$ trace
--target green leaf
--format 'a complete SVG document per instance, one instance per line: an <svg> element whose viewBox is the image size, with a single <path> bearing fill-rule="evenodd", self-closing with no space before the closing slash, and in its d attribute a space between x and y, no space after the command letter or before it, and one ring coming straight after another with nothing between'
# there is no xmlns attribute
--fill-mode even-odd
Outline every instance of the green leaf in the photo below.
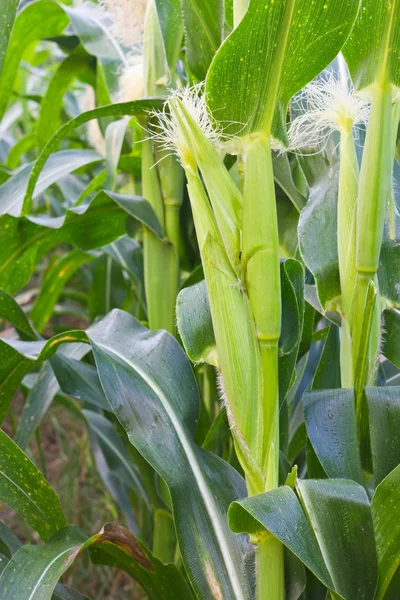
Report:
<svg viewBox="0 0 400 600"><path fill-rule="evenodd" d="M5 57L11 33L16 15L19 2L19 0L2 0L1 5L1 12L3 17L0 24L0 76L2 70Z"/></svg>
<svg viewBox="0 0 400 600"><path fill-rule="evenodd" d="M92 150L74 150L63 150L52 155L49 159L36 184L32 197L35 198L52 184L56 183L59 179L83 166L102 160L102 157ZM20 216L23 202L29 179L33 169L33 165L28 163L22 167L0 187L0 215L8 214L15 216Z"/></svg>
<svg viewBox="0 0 400 600"><path fill-rule="evenodd" d="M45 362L39 372L38 376L30 390L18 423L15 441L22 449L26 448L39 424L46 413L56 395L60 392L60 388L53 369L55 360L68 360L68 357L73 357L79 359L89 352L89 347L84 344L72 344L60 349L58 355Z"/></svg>
<svg viewBox="0 0 400 600"><path fill-rule="evenodd" d="M138 241L128 236L123 236L101 249L116 262L129 276L134 285L135 291L138 298L141 302L144 309L146 312L146 303L144 293L144 280L143 253L142 248Z"/></svg>
<svg viewBox="0 0 400 600"><path fill-rule="evenodd" d="M63 100L74 79L81 73L88 69L89 62L92 58L78 46L77 50L69 55L62 61L51 79L44 96L41 101L39 117L37 125L37 138L41 148L55 133L59 125L60 115L63 105Z"/></svg>
<svg viewBox="0 0 400 600"><path fill-rule="evenodd" d="M232 504L229 510L228 516L231 529L237 533L244 532L252 534L266 530L276 537L316 575L328 588L333 589L333 583L325 563L314 532L300 503L294 491L289 486L283 486L271 491L248 498Z"/></svg>
<svg viewBox="0 0 400 600"><path fill-rule="evenodd" d="M38 332L42 332L52 315L56 304L67 282L82 265L83 265L94 258L88 254L76 249L60 257L49 269L41 284L40 291L36 298L30 314L30 318L34 327Z"/></svg>
<svg viewBox="0 0 400 600"><path fill-rule="evenodd" d="M371 505L372 514L374 523L379 569L379 582L376 596L376 600L381 600L385 597L385 593L398 568L400 559L400 521L398 518L398 508L400 500L400 464L380 483L375 492Z"/></svg>
<svg viewBox="0 0 400 600"><path fill-rule="evenodd" d="M105 117L129 115L134 116L145 114L150 110L157 109L162 109L163 101L158 98L147 98L139 101L112 104L104 106L82 113L78 116L64 124L48 142L35 163L30 175L24 199L23 210L24 214L29 213L31 201L39 178L45 164L49 157L57 148L60 142L82 124L89 122L91 120Z"/></svg>
<svg viewBox="0 0 400 600"><path fill-rule="evenodd" d="M336 162L329 168L325 168L310 188L310 193L308 202L300 215L298 234L301 255L306 265L314 276L316 282L319 300L322 308L328 311L336 311L336 304L341 292L340 287L337 242L337 206L338 184L338 170Z"/></svg>
<svg viewBox="0 0 400 600"><path fill-rule="evenodd" d="M61 5L67 15L83 46L88 53L99 58L104 58L111 62L124 63L126 60L125 53L119 42L115 37L112 25L112 18L104 11L99 10L97 6L87 2L79 6L75 6Z"/></svg>
<svg viewBox="0 0 400 600"><path fill-rule="evenodd" d="M207 597L240 598L251 598L251 573L244 571L243 553L249 552L245 540L230 533L226 520L226 512L230 501L246 493L242 479L231 467L212 454L199 449L193 442L199 407L197 384L188 361L176 340L165 331L151 332L129 315L120 311L113 311L102 321L88 331L101 382L111 406L126 431L131 442L167 483L171 493L177 535L183 562L194 587L199 595Z"/></svg>
<svg viewBox="0 0 400 600"><path fill-rule="evenodd" d="M385 0L362 0L362 6L350 37L344 47L343 52L351 74L356 89L368 88L371 84L384 74L393 85L400 88L400 7L397 1L389 2ZM370 26L372 19L374 26Z"/></svg>
<svg viewBox="0 0 400 600"><path fill-rule="evenodd" d="M279 345L280 354L278 366L279 370L279 394L281 405L289 392L295 370L300 345L302 336L304 317L304 270L301 264L297 261L293 259L287 259L281 262L281 289L282 301L281 334Z"/></svg>
<svg viewBox="0 0 400 600"><path fill-rule="evenodd" d="M51 365L54 371L59 387L65 394L86 402L96 408L110 411L110 406L105 396L98 377L96 369L90 365L80 361L80 355L75 356L63 349L51 358Z"/></svg>
<svg viewBox="0 0 400 600"><path fill-rule="evenodd" d="M286 142L286 118L287 106L292 96L324 69L336 56L349 35L358 11L358 3L345 0L316 0L312 3L307 0L284 0L278 1L252 0L245 16L239 25L226 40L216 55L208 72L206 88L208 105L214 116L224 127L227 133L241 135L264 131L272 135L281 142Z"/></svg>
<svg viewBox="0 0 400 600"><path fill-rule="evenodd" d="M385 357L393 363L398 368L400 368L400 311L395 309L383 312L384 321L383 332L383 347L382 351Z"/></svg>
<svg viewBox="0 0 400 600"><path fill-rule="evenodd" d="M371 441L371 446L374 478L377 486L400 462L400 387L371 387L365 389L365 393L368 406L369 426Z"/></svg>
<svg viewBox="0 0 400 600"><path fill-rule="evenodd" d="M354 480L361 484L363 483L360 459L357 442L357 431L354 392L349 389L337 389L306 392L303 397L304 416L308 435L319 460L329 478L346 478Z"/></svg>
<svg viewBox="0 0 400 600"><path fill-rule="evenodd" d="M10 293L14 293L27 283L36 265L49 250L60 243L67 243L76 246L82 250L88 250L104 246L125 234L126 212L119 207L110 197L100 192L89 204L77 206L68 210L64 216L55 218L44 216L18 218L7 215L0 217L0 234L2 241L0 252L0 287Z"/></svg>
<svg viewBox="0 0 400 600"><path fill-rule="evenodd" d="M72 342L87 341L85 333L79 330L65 334L60 334L48 341L25 342L17 340L5 339L0 338L0 422L2 422L8 410L11 401L23 378L39 361L49 360L60 344L67 342Z"/></svg>
<svg viewBox="0 0 400 600"><path fill-rule="evenodd" d="M291 166L289 160L288 155L283 153L273 153L273 171L275 180L291 201L299 213L300 213L306 204L307 200L300 192L297 188L293 180L293 175Z"/></svg>
<svg viewBox="0 0 400 600"><path fill-rule="evenodd" d="M11 597L17 600L27 600L27 590L29 590L29 600L50 600L57 582L61 576L70 566L81 551L88 548L99 563L118 567L134 577L145 589L152 600L180 598L191 598L191 592L174 564L164 565L150 554L134 537L129 531L116 524L106 524L100 533L89 538L77 527L68 527L56 533L47 544L39 546L24 545L13 557L0 577L0 597ZM17 571L18 577L14 576Z"/></svg>
<svg viewBox="0 0 400 600"><path fill-rule="evenodd" d="M34 42L43 38L60 35L67 24L68 19L59 4L50 0L38 0L25 5L15 20L14 26L9 41L0 79L0 87L2 91L0 98L0 121L2 118L7 106L8 101L13 89L14 82L21 59L26 48Z"/></svg>
<svg viewBox="0 0 400 600"><path fill-rule="evenodd" d="M292 489L286 486L233 503L229 512L229 522L234 531L245 531L261 535L264 529L271 533L290 549L329 589L334 590L342 599L351 600L358 598L373 600L377 581L377 561L371 512L367 496L363 488L354 482L347 480L306 480L297 482L297 490L300 496L301 504Z"/></svg>
<svg viewBox="0 0 400 600"><path fill-rule="evenodd" d="M186 352L192 362L202 362L217 361L216 350L216 345L205 279L189 287L185 287L178 295L176 308L177 326Z"/></svg>
<svg viewBox="0 0 400 600"><path fill-rule="evenodd" d="M66 520L57 496L40 472L24 453L4 432L0 430L0 500L21 515L26 522L39 533L42 539L46 540L59 529L66 525Z"/></svg>
<svg viewBox="0 0 400 600"><path fill-rule="evenodd" d="M313 390L335 389L341 387L340 360L340 332L338 327L331 325L323 349L313 380L312 385Z"/></svg>
<svg viewBox="0 0 400 600"><path fill-rule="evenodd" d="M151 505L148 496L136 465L128 458L126 449L122 440L112 423L102 415L88 410L84 410L83 414L91 431L95 433L112 472L116 476L126 485L137 493L141 499L145 501L148 510L151 510Z"/></svg>
<svg viewBox="0 0 400 600"><path fill-rule="evenodd" d="M140 196L125 195L105 190L102 192L110 198L130 215L147 227L161 239L164 237L162 227L150 203L145 199Z"/></svg>
<svg viewBox="0 0 400 600"><path fill-rule="evenodd" d="M183 31L183 24L181 6L180 0L156 0L156 4L159 20L164 42L166 56L170 70L174 72L182 43Z"/></svg>
<svg viewBox="0 0 400 600"><path fill-rule="evenodd" d="M3 319L13 325L22 339L31 340L36 340L38 336L22 309L13 297L3 290L0 290L0 318Z"/></svg>
<svg viewBox="0 0 400 600"><path fill-rule="evenodd" d="M378 574L374 532L371 511L367 495L364 489L353 481L336 479L338 480L307 480L298 482L298 490L302 504L306 511L317 538L326 563L329 569L336 591L348 600L355 598L374 599Z"/></svg>
<svg viewBox="0 0 400 600"><path fill-rule="evenodd" d="M185 32L186 55L189 68L192 74L200 81L204 80L208 69L214 56L222 41L224 22L224 3L220 0L181 0Z"/></svg>

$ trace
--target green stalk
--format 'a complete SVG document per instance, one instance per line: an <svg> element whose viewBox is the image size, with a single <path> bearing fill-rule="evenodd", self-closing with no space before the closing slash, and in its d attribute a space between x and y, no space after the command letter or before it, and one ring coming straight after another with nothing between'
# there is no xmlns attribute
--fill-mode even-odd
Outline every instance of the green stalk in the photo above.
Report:
<svg viewBox="0 0 400 600"><path fill-rule="evenodd" d="M278 368L278 348L281 325L281 304L278 226L271 151L269 137L260 137L249 146L246 155L246 165L243 213L243 270L256 328L256 335L260 346L262 369L262 436L255 447L260 448L261 457L257 457L265 474L265 489L269 490L278 486L279 462L279 391ZM257 570L257 599L284 600L284 571L283 548L280 542L271 536L259 544L256 552Z"/></svg>
<svg viewBox="0 0 400 600"><path fill-rule="evenodd" d="M352 341L351 333L352 327L351 318L356 276L356 213L359 173L359 170L354 139L352 133L352 124L349 122L348 130L341 133L340 154L340 165L338 203L338 250L342 305L341 352L340 356L342 387L351 389L354 385Z"/></svg>
<svg viewBox="0 0 400 600"><path fill-rule="evenodd" d="M376 84L372 89L371 112L368 126L360 175L360 180L357 204L357 240L356 261L357 279L353 315L353 372L356 373L358 356L362 349L360 345L363 337L363 320L370 286L370 282L376 282L386 211L391 188L392 166L392 93L391 86L385 82L380 85ZM366 385L375 367L374 361L379 349L380 335L380 299L378 293L375 306L375 314L371 328L371 334L369 340L369 354L368 376L363 385Z"/></svg>
<svg viewBox="0 0 400 600"><path fill-rule="evenodd" d="M393 178L391 181L391 189L389 201L389 211L390 223L389 232L391 241L396 239L396 210L394 193L393 184ZM397 134L399 125L400 117L400 103L393 104L392 123L392 147L393 163L396 158L396 152Z"/></svg>
<svg viewBox="0 0 400 600"><path fill-rule="evenodd" d="M176 261L174 246L166 240L161 240L152 232L144 226L143 231L144 267L144 275L149 324L151 329L165 329L174 335L175 329L175 305L177 286ZM142 145L142 183L143 195L150 203L161 224L164 224L164 207L157 170L154 166L155 162L151 140L145 140Z"/></svg>

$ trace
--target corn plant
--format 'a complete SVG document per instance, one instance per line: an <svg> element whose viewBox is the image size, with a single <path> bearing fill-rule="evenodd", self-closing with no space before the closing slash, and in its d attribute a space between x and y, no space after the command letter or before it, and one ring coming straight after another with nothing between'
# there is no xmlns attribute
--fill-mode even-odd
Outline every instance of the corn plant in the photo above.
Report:
<svg viewBox="0 0 400 600"><path fill-rule="evenodd" d="M0 522L0 599L86 598L67 581L68 568L86 552L91 564L117 568L142 586L144 596L152 599L279 600L317 599L388 600L400 597L400 529L397 510L400 500L400 276L399 233L400 3L396 0L106 0L100 5L36 0L24 5L6 1L1 33L0 74L0 319L4 325L0 339L0 485L0 498L40 539L21 540L6 523ZM100 530L82 526L77 513L70 520L54 486L46 480L46 454L42 449L43 419L52 414L55 402L84 427L112 515ZM19 389L25 400L19 415L11 400Z"/></svg>

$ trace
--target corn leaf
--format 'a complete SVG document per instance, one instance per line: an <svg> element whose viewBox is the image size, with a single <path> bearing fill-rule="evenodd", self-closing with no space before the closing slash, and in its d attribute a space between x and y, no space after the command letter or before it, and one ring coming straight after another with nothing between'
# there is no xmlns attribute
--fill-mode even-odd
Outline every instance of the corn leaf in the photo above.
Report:
<svg viewBox="0 0 400 600"><path fill-rule="evenodd" d="M362 484L361 462L357 444L357 432L354 393L349 389L339 389L335 390L322 390L306 392L303 396L304 417L309 438L320 462L325 471L330 478L348 478Z"/></svg>
<svg viewBox="0 0 400 600"><path fill-rule="evenodd" d="M192 362L208 362L211 354L216 352L216 345L208 297L205 280L204 280L192 286L186 287L178 294L176 311L178 329L187 354Z"/></svg>
<svg viewBox="0 0 400 600"><path fill-rule="evenodd" d="M368 88L380 76L385 74L390 82L396 87L400 87L400 6L397 0L389 2L385 0L362 0L362 6L350 37L344 47L343 51L356 89Z"/></svg>
<svg viewBox="0 0 400 600"><path fill-rule="evenodd" d="M167 483L170 489L179 544L182 558L192 583L198 594L208 597L251 598L251 574L245 571L243 555L246 551L246 541L232 536L226 521L226 512L230 502L245 492L243 481L233 469L217 457L196 447L193 440L199 407L197 385L188 361L175 339L164 331L150 332L131 316L120 311L113 311L98 325L88 331L101 382L111 406L126 431L131 442ZM190 523L185 517L191 513ZM216 484L224 480L224 485Z"/></svg>
<svg viewBox="0 0 400 600"><path fill-rule="evenodd" d="M337 205L338 183L338 169L335 161L329 168L323 161L324 169L319 169L319 177L313 180L310 189L309 201L300 215L298 231L300 252L307 267L313 273L316 283L319 301L323 309L334 311L341 292L340 286L337 243ZM312 157L308 162L315 162L316 168L320 167L322 158L318 157L315 161Z"/></svg>
<svg viewBox="0 0 400 600"><path fill-rule="evenodd" d="M229 521L233 531L261 532L267 530L281 541L330 589L335 591L339 598L350 600L354 598L374 599L377 580L377 560L371 511L367 496L363 488L353 481L345 480L306 480L297 482L297 489L301 502L291 488L285 486L232 504L229 513Z"/></svg>
<svg viewBox="0 0 400 600"><path fill-rule="evenodd" d="M43 38L60 35L68 23L68 19L59 4L50 0L38 0L25 5L15 20L14 25L9 41L1 73L0 82L0 87L2 91L0 98L0 121L2 118L7 106L8 100L12 92L20 61L26 48L31 44Z"/></svg>
<svg viewBox="0 0 400 600"><path fill-rule="evenodd" d="M383 337L383 346L382 353L398 368L400 368L400 311L394 308L393 310L385 311L383 315L384 320Z"/></svg>
<svg viewBox="0 0 400 600"><path fill-rule="evenodd" d="M5 598L9 596L17 600L50 600L57 582L61 576L71 565L79 553L86 548L93 549L105 558L105 564L115 565L127 572L143 585L152 600L163 598L191 598L191 592L175 565L164 565L152 556L129 531L118 525L111 523L104 526L100 533L89 538L77 527L67 527L56 533L47 544L39 546L24 545L13 557L0 577L0 595Z"/></svg>
<svg viewBox="0 0 400 600"><path fill-rule="evenodd" d="M286 116L287 106L292 96L309 82L334 59L349 35L358 11L359 3L345 0L316 0L312 3L307 0L282 0L276 1L252 0L245 16L239 25L227 39L216 55L208 72L206 87L208 105L215 117L225 128L227 133L241 135L263 131L270 133L274 116L272 135L281 142L286 142Z"/></svg>
<svg viewBox="0 0 400 600"><path fill-rule="evenodd" d="M55 153L51 156L36 183L32 198L35 198L50 186L66 175L84 166L104 159L93 150L85 150L69 149ZM23 201L28 182L34 165L28 163L22 167L0 187L0 215L9 214L13 216L19 216L23 205Z"/></svg>
<svg viewBox="0 0 400 600"><path fill-rule="evenodd" d="M365 392L368 407L369 425L371 440L372 459L374 475L376 486L400 463L400 387L366 387Z"/></svg>
<svg viewBox="0 0 400 600"><path fill-rule="evenodd" d="M220 0L181 0L185 33L185 39L188 65L191 72L200 82L204 79L211 62L222 41L224 22L224 3Z"/></svg>
<svg viewBox="0 0 400 600"><path fill-rule="evenodd" d="M62 256L51 266L43 280L39 294L36 298L30 314L30 319L33 325L38 332L42 332L50 319L60 295L66 284L78 269L94 258L90 255L77 249Z"/></svg>
<svg viewBox="0 0 400 600"><path fill-rule="evenodd" d="M19 2L19 0L2 0L1 9L3 17L0 24L0 76L1 73L11 33L16 15Z"/></svg>
<svg viewBox="0 0 400 600"><path fill-rule="evenodd" d="M59 529L66 525L66 520L57 496L53 488L49 485L40 472L24 453L1 429L0 432L0 500L21 515L30 526L38 532L42 539L46 540Z"/></svg>
<svg viewBox="0 0 400 600"><path fill-rule="evenodd" d="M400 522L397 513L397 507L400 500L400 464L380 483L375 492L372 502L371 507L375 530L376 541L379 569L379 582L376 596L376 600L381 600L385 597L385 593L398 568L400 557Z"/></svg>

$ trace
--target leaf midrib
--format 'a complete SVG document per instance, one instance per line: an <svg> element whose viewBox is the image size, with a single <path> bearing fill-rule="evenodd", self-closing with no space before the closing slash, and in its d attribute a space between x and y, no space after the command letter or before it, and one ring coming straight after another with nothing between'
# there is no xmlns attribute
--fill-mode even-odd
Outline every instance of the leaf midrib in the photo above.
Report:
<svg viewBox="0 0 400 600"><path fill-rule="evenodd" d="M218 513L213 496L209 490L207 483L199 465L196 453L182 426L171 407L168 400L157 383L150 377L136 364L125 356L116 351L115 348L111 348L99 342L94 343L103 349L107 355L110 352L129 366L139 375L156 395L159 399L172 424L185 453L189 467L192 472L203 500L205 508L208 514L221 550L221 555L225 563L228 572L230 576L230 581L236 598L246 600L241 583L237 575L235 565L230 553L229 540L226 540L224 532L219 521Z"/></svg>

